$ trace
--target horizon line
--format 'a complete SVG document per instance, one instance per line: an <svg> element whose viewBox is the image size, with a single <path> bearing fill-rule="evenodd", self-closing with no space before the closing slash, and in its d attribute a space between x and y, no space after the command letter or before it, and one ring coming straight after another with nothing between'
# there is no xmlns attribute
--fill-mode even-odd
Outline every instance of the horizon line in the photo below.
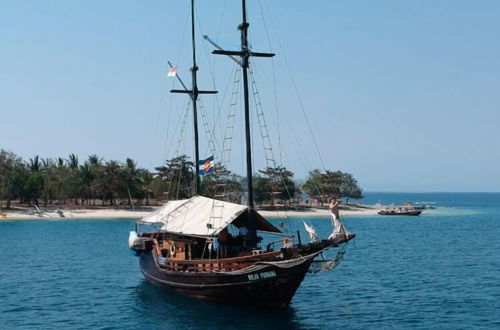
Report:
<svg viewBox="0 0 500 330"><path fill-rule="evenodd" d="M439 193L479 193L492 194L496 194L500 193L500 191L406 191L386 190L367 190L363 192L366 193L413 193L418 194Z"/></svg>

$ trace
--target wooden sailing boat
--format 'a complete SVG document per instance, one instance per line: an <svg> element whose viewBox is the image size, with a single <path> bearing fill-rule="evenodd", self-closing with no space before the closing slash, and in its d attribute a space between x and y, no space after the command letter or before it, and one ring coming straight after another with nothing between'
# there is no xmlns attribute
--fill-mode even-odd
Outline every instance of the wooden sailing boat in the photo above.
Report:
<svg viewBox="0 0 500 330"><path fill-rule="evenodd" d="M244 97L246 148L246 162L248 193L247 206L199 196L200 180L198 176L199 167L197 115L196 102L199 94L215 92L197 90L194 21L194 4L191 0L193 54L192 88L173 92L189 93L193 104L196 169L197 176L196 185L197 196L183 200L170 201L155 212L139 220L129 239L129 247L139 258L140 269L146 279L159 286L172 289L184 295L201 299L250 305L284 308L288 305L309 269L314 258L327 249L337 247L353 239L355 235L346 232L326 240L316 240L308 244L301 244L299 236L297 244L293 244L293 237L282 234L280 230L259 214L254 208L252 174L252 166L248 80L249 57L270 57L274 54L252 52L249 48L247 36L249 25L246 18L246 2L242 0L242 22L238 27L241 32L241 51L226 51L219 48L212 53L239 58L238 62L242 68ZM279 239L265 246L261 246L260 232L276 235ZM139 232L138 228L143 224L156 225L157 229L152 232ZM232 236L227 231L229 226L238 229L238 235Z"/></svg>

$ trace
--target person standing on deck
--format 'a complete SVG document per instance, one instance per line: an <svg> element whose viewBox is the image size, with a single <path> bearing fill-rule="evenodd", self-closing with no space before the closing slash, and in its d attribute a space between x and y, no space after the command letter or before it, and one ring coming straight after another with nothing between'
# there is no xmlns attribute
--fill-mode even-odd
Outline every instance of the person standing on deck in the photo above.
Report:
<svg viewBox="0 0 500 330"><path fill-rule="evenodd" d="M331 235L330 234L329 239L333 239L337 236L341 234L344 234L344 230L342 225L340 221L339 209L338 207L341 203L341 201L336 199L337 198L333 198L330 203L329 206L330 213L332 218L332 223L333 231Z"/></svg>
<svg viewBox="0 0 500 330"><path fill-rule="evenodd" d="M228 232L227 228L225 228L221 230L218 236L218 239L220 247L220 258L226 258L228 254L228 247L230 236L229 232Z"/></svg>

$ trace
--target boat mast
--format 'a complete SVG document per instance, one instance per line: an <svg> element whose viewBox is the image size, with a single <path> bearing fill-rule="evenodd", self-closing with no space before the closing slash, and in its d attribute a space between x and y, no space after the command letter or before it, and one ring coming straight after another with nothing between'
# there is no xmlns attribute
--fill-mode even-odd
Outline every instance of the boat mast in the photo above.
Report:
<svg viewBox="0 0 500 330"><path fill-rule="evenodd" d="M192 48L192 65L191 69L192 77L192 86L191 90L187 90L182 82L179 77L178 77L185 89L183 90L171 90L171 92L176 93L189 93L192 100L193 110L194 137L195 155L195 172L196 177L195 186L195 191L196 195L200 195L200 190L199 157L199 141L198 124L197 105L197 101L199 94L214 94L218 92L214 91L199 91L197 84L197 74L198 68L196 64L196 54L195 31L194 6L194 0L191 0L191 26Z"/></svg>
<svg viewBox="0 0 500 330"><path fill-rule="evenodd" d="M248 29L249 25L246 19L246 1L242 0L242 22L238 27L241 31L241 50L244 55L242 57L242 65L244 97L245 134L246 138L246 164L247 170L248 206L251 210L254 206L253 183L252 161L251 148L251 141L250 118L249 102L248 81L248 71L250 54L248 46Z"/></svg>
<svg viewBox="0 0 500 330"><path fill-rule="evenodd" d="M195 189L196 195L200 195L200 186L199 163L199 144L198 129L197 106L198 91L197 84L197 72L198 68L196 65L196 58L195 35L194 6L194 0L191 0L191 24L192 46L192 59L193 65L191 69L192 75L192 91L191 95L193 104L193 110L194 132L195 156L195 166L196 178Z"/></svg>
<svg viewBox="0 0 500 330"><path fill-rule="evenodd" d="M200 163L200 153L198 145L198 110L196 107L196 102L198 98L198 88L196 76L196 71L198 71L198 67L196 65L196 46L194 34L194 0L191 0L191 37L193 48L193 66L191 69L192 89L191 97L193 100L193 110L194 132L194 151L196 168L196 195L200 195Z"/></svg>
<svg viewBox="0 0 500 330"><path fill-rule="evenodd" d="M242 0L242 23L237 27L241 32L241 51L227 51L222 49L212 42L218 49L213 51L213 54L220 54L229 56L234 60L234 56L239 56L241 60L236 62L242 67L244 98L245 134L246 138L246 157L248 198L247 202L249 215L248 217L249 243L251 247L255 247L257 243L255 224L254 206L254 202L252 170L251 141L250 116L249 91L248 84L248 69L251 56L262 57L271 57L275 55L270 53L260 53L252 52L248 45L248 30L249 24L247 21L246 0Z"/></svg>

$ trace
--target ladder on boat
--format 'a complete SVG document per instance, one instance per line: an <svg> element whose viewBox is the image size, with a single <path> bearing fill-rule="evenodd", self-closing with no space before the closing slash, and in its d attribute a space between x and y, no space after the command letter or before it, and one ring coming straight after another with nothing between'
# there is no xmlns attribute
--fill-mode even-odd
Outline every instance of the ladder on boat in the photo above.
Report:
<svg viewBox="0 0 500 330"><path fill-rule="evenodd" d="M251 67L249 71L251 83L252 96L256 107L256 113L258 121L260 134L266 163L266 167L265 174L270 178L271 191L270 191L272 203L274 206L275 199L279 197L282 193L280 190L282 178L276 163L272 146L270 136L265 117L259 91L258 90L253 70ZM286 189L286 184L284 188Z"/></svg>
<svg viewBox="0 0 500 330"><path fill-rule="evenodd" d="M186 104L186 109L184 110L184 114L180 126L180 132L179 137L177 141L175 155L179 157L180 150L184 136L186 127L187 120L191 103L189 100ZM179 194L180 186L180 182L177 183L177 189L175 198L171 198L174 193L175 185L173 181L176 177L175 170L168 174L167 183L167 189L165 193L167 201L173 199L177 199ZM182 165L178 170L179 182L182 172Z"/></svg>
<svg viewBox="0 0 500 330"><path fill-rule="evenodd" d="M238 99L239 91L241 86L240 77L240 68L238 65L235 70L230 98L230 102L226 121L226 125L219 162L215 167L215 171L214 196L211 213L207 229L211 229L216 221L219 222L223 217L224 200L227 198L227 183L230 172L229 168L230 164L230 156L232 149L232 145Z"/></svg>

